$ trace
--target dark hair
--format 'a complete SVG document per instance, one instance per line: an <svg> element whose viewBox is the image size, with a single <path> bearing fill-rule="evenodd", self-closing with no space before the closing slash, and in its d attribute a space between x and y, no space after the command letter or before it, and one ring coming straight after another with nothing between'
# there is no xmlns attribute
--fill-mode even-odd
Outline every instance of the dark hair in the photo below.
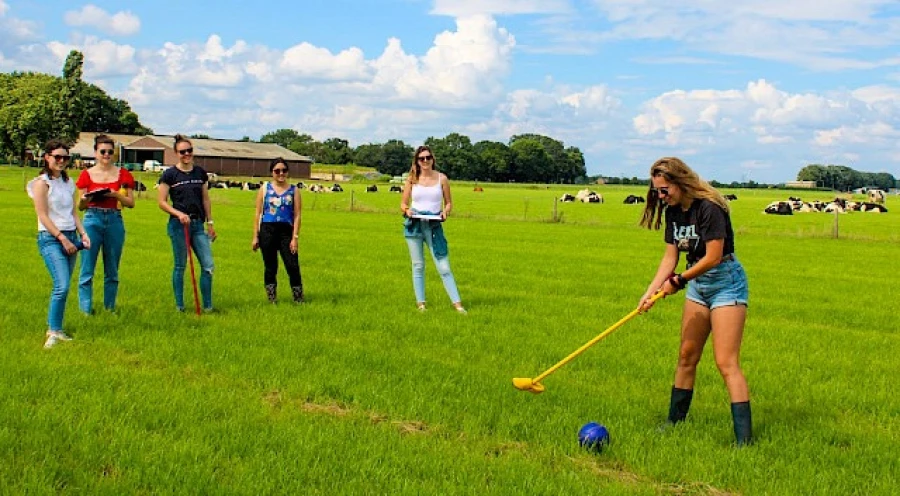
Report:
<svg viewBox="0 0 900 496"><path fill-rule="evenodd" d="M289 166L283 157L277 157L270 162L269 171L272 172L273 170L279 163L284 165L286 169L289 169Z"/></svg>
<svg viewBox="0 0 900 496"><path fill-rule="evenodd" d="M188 138L181 134L176 134L174 137L174 142L173 147L177 152L177 147L179 143L183 142L187 142L188 144L192 145L192 143Z"/></svg>
<svg viewBox="0 0 900 496"><path fill-rule="evenodd" d="M71 149L68 143L60 139L51 139L46 142L43 148L45 159L40 173L50 176L51 174L46 156L50 155L55 149L65 149L67 152ZM69 180L68 175L64 169L60 174L65 183Z"/></svg>
<svg viewBox="0 0 900 496"><path fill-rule="evenodd" d="M104 144L108 144L115 149L115 143L113 139L108 136L104 134L98 134L94 139L94 150L97 150L99 145Z"/></svg>
<svg viewBox="0 0 900 496"><path fill-rule="evenodd" d="M414 184L418 183L419 176L421 172L418 160L419 154L423 151L428 151L432 156L432 166L435 170L437 167L437 162L432 151L428 145L422 145L417 148L413 156L408 178L411 183Z"/></svg>

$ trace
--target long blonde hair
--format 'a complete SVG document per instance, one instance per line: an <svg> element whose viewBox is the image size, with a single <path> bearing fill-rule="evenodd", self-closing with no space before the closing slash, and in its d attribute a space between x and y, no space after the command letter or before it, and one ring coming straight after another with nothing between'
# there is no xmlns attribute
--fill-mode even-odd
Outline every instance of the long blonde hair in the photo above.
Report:
<svg viewBox="0 0 900 496"><path fill-rule="evenodd" d="M714 188L680 159L675 157L662 157L651 166L650 173L651 180L656 177L664 177L669 184L677 186L689 200L702 199L711 201L719 206L728 214L729 206L723 195ZM667 204L661 201L651 182L647 195L647 199L640 224L650 229L659 230Z"/></svg>
<svg viewBox="0 0 900 496"><path fill-rule="evenodd" d="M421 171L421 167L418 161L419 154L424 151L428 151L432 157L432 168L436 170L437 163L432 150L427 145L422 145L417 148L412 159L412 164L409 172L408 181L412 184L417 184L418 182Z"/></svg>

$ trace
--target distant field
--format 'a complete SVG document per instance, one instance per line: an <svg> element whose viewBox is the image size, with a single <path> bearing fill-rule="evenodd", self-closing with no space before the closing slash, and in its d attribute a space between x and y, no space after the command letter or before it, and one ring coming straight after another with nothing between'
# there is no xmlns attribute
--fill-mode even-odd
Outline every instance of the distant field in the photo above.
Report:
<svg viewBox="0 0 900 496"><path fill-rule="evenodd" d="M70 293L66 327L76 338L49 351L41 350L50 280L34 244L35 215L22 186L35 169L0 167L0 206L7 221L0 247L7 256L0 283L5 290L0 321L4 343L0 350L0 493L364 494L895 494L900 472L900 393L896 381L900 339L896 307L900 294L893 281L900 245L900 198L888 197L889 213L839 215L836 240L833 214L762 215L763 206L789 193L772 190L726 190L740 198L732 204L738 255L750 275L751 303L742 361L751 386L758 444L748 449L733 449L728 399L709 350L700 367L694 405L688 423L661 435L656 428L665 416L677 350L681 293L639 317L545 380L546 392L538 396L514 390L511 378L536 376L634 308L662 256L662 234L637 227L642 206L621 204L627 194L645 194L645 187L592 186L606 198L603 204L555 204L554 199L578 186L493 185L453 182L454 216L445 224L453 267L469 316L454 313L430 261L427 267L428 313L416 312L396 193L365 193L365 184L349 184L344 193L305 194L300 254L308 305L265 304L260 255L250 251L254 192L213 190L216 225L214 299L218 312L200 317L174 312L170 285L171 251L153 189L125 214L127 231L118 314L78 315L76 290ZM609 427L613 444L599 456L581 451L575 439L579 427L590 420Z"/></svg>

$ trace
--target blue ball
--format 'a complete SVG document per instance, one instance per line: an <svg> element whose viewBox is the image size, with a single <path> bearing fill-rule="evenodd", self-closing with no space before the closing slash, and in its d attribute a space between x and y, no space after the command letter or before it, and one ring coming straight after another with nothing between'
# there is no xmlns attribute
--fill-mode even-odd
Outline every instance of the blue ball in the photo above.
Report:
<svg viewBox="0 0 900 496"><path fill-rule="evenodd" d="M610 436L606 427L595 422L589 422L580 429L578 435L579 445L583 448L596 452L600 452L610 441Z"/></svg>

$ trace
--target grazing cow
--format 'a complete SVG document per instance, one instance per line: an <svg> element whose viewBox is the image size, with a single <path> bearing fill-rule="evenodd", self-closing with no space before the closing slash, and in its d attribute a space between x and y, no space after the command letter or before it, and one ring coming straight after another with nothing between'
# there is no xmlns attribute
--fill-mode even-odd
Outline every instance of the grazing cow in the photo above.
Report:
<svg viewBox="0 0 900 496"><path fill-rule="evenodd" d="M823 208L823 212L830 213L835 213L833 212L841 213L845 213L845 208L840 202L834 201L829 203Z"/></svg>
<svg viewBox="0 0 900 496"><path fill-rule="evenodd" d="M591 192L591 193L580 200L584 203L603 203L603 199L601 195L595 192Z"/></svg>
<svg viewBox="0 0 900 496"><path fill-rule="evenodd" d="M781 201L776 202L772 202L764 209L764 213L768 214L781 215L793 215L793 208L791 202Z"/></svg>
<svg viewBox="0 0 900 496"><path fill-rule="evenodd" d="M298 182L296 185L297 188L303 190L303 189L307 189L307 186L301 181L302 182Z"/></svg>
<svg viewBox="0 0 900 496"><path fill-rule="evenodd" d="M227 181L226 184L229 188L237 188L239 189L243 187L242 183L235 181Z"/></svg>
<svg viewBox="0 0 900 496"><path fill-rule="evenodd" d="M248 182L244 182L242 186L242 189L246 191L258 190L261 186L261 182L257 183Z"/></svg>
<svg viewBox="0 0 900 496"><path fill-rule="evenodd" d="M336 183L332 186L331 191L334 192L343 192L343 188L338 184Z"/></svg>
<svg viewBox="0 0 900 496"><path fill-rule="evenodd" d="M482 187L478 186L475 186L473 190L475 192L482 192L484 191Z"/></svg>
<svg viewBox="0 0 900 496"><path fill-rule="evenodd" d="M389 192L394 193L402 193L402 188L398 185L393 185L391 186L390 187Z"/></svg>
<svg viewBox="0 0 900 496"><path fill-rule="evenodd" d="M582 189L577 192L575 196L577 201L581 201L586 197L594 192L588 189Z"/></svg>
<svg viewBox="0 0 900 496"><path fill-rule="evenodd" d="M377 192L378 190L377 185L373 185L375 184L366 187L366 192Z"/></svg>
<svg viewBox="0 0 900 496"><path fill-rule="evenodd" d="M860 205L859 211L863 212L884 213L888 211L886 207L882 204L875 203L869 202L865 202Z"/></svg>
<svg viewBox="0 0 900 496"><path fill-rule="evenodd" d="M738 199L736 195L734 194L728 194L724 195L724 198L729 201L734 201Z"/></svg>
<svg viewBox="0 0 900 496"><path fill-rule="evenodd" d="M867 198L870 203L884 204L885 200L885 191L878 189L870 189L867 193Z"/></svg>
<svg viewBox="0 0 900 496"><path fill-rule="evenodd" d="M628 195L623 202L625 204L634 204L645 203L645 201L644 197L635 195Z"/></svg>
<svg viewBox="0 0 900 496"><path fill-rule="evenodd" d="M572 202L576 201L574 196L567 193L564 193L559 199L560 202Z"/></svg>
<svg viewBox="0 0 900 496"><path fill-rule="evenodd" d="M144 192L142 191L147 191L147 188L145 184L140 181L135 181L135 191Z"/></svg>

